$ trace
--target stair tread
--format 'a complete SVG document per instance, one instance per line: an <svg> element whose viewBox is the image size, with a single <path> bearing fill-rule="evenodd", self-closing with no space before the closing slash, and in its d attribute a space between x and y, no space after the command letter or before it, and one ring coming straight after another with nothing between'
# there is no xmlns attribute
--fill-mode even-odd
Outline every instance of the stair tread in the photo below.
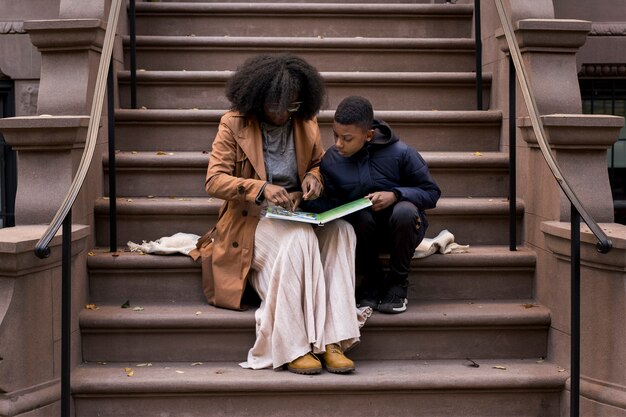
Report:
<svg viewBox="0 0 626 417"><path fill-rule="evenodd" d="M404 17L411 15L433 14L438 16L459 15L472 16L474 6L461 4L439 4L373 3L369 4L355 3L328 3L324 4L316 3L291 3L269 2L250 3L222 2L200 3L145 3L139 2L136 6L137 15L147 14L190 13L194 15L223 13L270 14L278 13L282 14L301 13L320 15L341 13L358 14L374 14L378 16L394 14Z"/></svg>
<svg viewBox="0 0 626 417"><path fill-rule="evenodd" d="M117 211L122 214L159 214L163 213L195 215L206 214L217 214L223 200L211 197L188 197L184 196L154 197L147 196L145 197L132 197L128 198L122 197L117 197ZM488 215L500 215L508 213L509 203L507 197L480 197L474 198L469 197L441 197L436 208L431 209L427 212L432 215L455 214L464 214L480 213ZM106 196L96 200L95 209L97 213L107 213L109 209L109 200ZM517 202L517 212L523 211L522 201Z"/></svg>
<svg viewBox="0 0 626 417"><path fill-rule="evenodd" d="M490 245L471 245L466 252L446 255L436 254L421 259L413 258L412 267L468 268L473 267L511 267L534 268L535 264L535 255L533 251L523 247L515 251L510 251L508 246ZM122 251L115 253L115 257L107 248L95 248L87 259L89 270L106 269L125 269L134 270L142 268L149 269L163 269L167 268L178 269L201 269L200 262L194 262L190 257L182 255L146 255L135 252ZM389 255L382 255L383 259Z"/></svg>
<svg viewBox="0 0 626 417"><path fill-rule="evenodd" d="M373 328L382 327L386 328L410 326L435 327L531 326L547 326L550 321L550 314L548 309L529 300L478 300L472 301L438 300L436 301L413 301L405 313L398 315L389 315L374 313L368 320L364 328ZM118 329L125 331L132 329L166 329L249 328L254 329L254 307L244 311L235 311L217 308L202 302L168 303L142 303L136 306L132 305L128 308L120 308L125 299L116 305L106 304L97 305L97 310L85 309L80 313L80 324L83 332L93 329Z"/></svg>
<svg viewBox="0 0 626 417"><path fill-rule="evenodd" d="M521 360L512 359L478 360L479 368L468 366L469 361L459 360L387 360L383 361L363 360L357 362L357 370L351 375L338 376L326 372L313 376L296 375L287 371L277 372L270 369L251 371L231 362L207 362L203 363L177 362L157 362L150 365L135 362L98 363L83 363L72 372L72 390L74 396L104 395L116 393L131 394L152 393L233 392L255 392L284 393L304 391L327 392L352 390L381 392L403 390L464 390L468 391L483 390L561 390L570 374L558 365L538 359ZM128 376L124 368L131 368L133 372L132 378Z"/></svg>
<svg viewBox="0 0 626 417"><path fill-rule="evenodd" d="M118 151L115 156L117 168L144 168L157 167L161 169L192 170L206 170L210 151L168 151ZM509 161L509 153L501 152L444 152L422 151L421 154L431 168L461 165L465 168L501 168L508 169ZM108 154L103 157L104 164L108 166Z"/></svg>
<svg viewBox="0 0 626 417"><path fill-rule="evenodd" d="M441 123L483 123L500 124L502 120L502 112L498 110L442 110L438 111L424 110L388 110L384 111L375 111L375 116L389 122L411 121ZM202 109L115 109L116 122L139 121L207 121L218 121L227 109L216 110ZM318 121L323 122L333 121L334 110L321 110L318 116Z"/></svg>
<svg viewBox="0 0 626 417"><path fill-rule="evenodd" d="M349 47L353 50L369 50L392 47L398 49L444 49L470 51L475 50L475 41L471 38L399 38L377 37L323 37L319 36L299 37L278 36L274 37L242 36L197 36L137 35L136 40L137 48L150 47L207 47L216 46L220 47L257 46L267 46L278 47L282 46L320 48L342 48ZM123 36L123 41L126 46L130 43L130 36Z"/></svg>
<svg viewBox="0 0 626 417"><path fill-rule="evenodd" d="M347 84L351 83L374 82L389 84L405 83L409 82L418 83L475 83L476 77L475 72L442 72L372 71L321 71L320 74L327 83L338 83ZM234 71L227 70L217 71L189 70L182 71L178 70L141 70L136 73L137 83L178 82L184 83L197 82L203 82L224 83L233 75ZM131 74L128 70L118 71L118 80L129 83ZM491 82L492 76L491 72L483 72L483 82Z"/></svg>

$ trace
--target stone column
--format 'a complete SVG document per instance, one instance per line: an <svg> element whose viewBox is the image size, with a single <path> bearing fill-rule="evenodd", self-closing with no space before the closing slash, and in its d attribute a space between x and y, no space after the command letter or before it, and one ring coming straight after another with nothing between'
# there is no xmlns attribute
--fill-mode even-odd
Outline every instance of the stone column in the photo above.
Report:
<svg viewBox="0 0 626 417"><path fill-rule="evenodd" d="M58 401L60 396L60 346L61 245L62 238L60 233L52 239L50 257L44 260L38 259L34 254L34 246L45 230L45 226L21 226L0 229L0 415L42 417L59 415L60 409ZM73 226L72 235L73 300L72 351L75 362L80 360L80 347L77 315L84 305L78 301L86 297L86 257L85 248L90 229L85 226Z"/></svg>
<svg viewBox="0 0 626 417"><path fill-rule="evenodd" d="M595 248L596 238L585 225L581 226L581 357L580 416L601 416L626 417L626 373L623 368L626 361L626 269L626 226L613 223L599 224L613 243L613 249L607 254L599 254ZM552 275L561 285L552 292L552 297L561 299L560 304L569 303L570 291L569 279L570 273L570 224L559 222L544 222L541 227L548 247L555 257L552 268ZM563 332L570 333L569 323L564 322Z"/></svg>

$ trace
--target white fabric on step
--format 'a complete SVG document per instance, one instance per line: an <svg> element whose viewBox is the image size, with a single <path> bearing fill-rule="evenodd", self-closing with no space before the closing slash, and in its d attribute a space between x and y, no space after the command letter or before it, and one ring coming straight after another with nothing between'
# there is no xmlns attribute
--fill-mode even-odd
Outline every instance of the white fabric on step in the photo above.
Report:
<svg viewBox="0 0 626 417"><path fill-rule="evenodd" d="M459 253L463 253L468 251L469 245L461 245L454 242L455 238L453 234L444 229L434 238L424 238L415 251L414 258L424 258L438 252L442 254Z"/></svg>
<svg viewBox="0 0 626 417"><path fill-rule="evenodd" d="M359 341L361 327L372 312L370 308L357 309L354 296L355 275L354 270L354 253L357 240L351 225L342 220L336 220L322 227L316 227L302 223L262 218L256 228L254 254L250 282L263 301L255 313L256 323L256 340L248 354L247 361L240 364L244 368L260 369L272 366L277 368L312 350L317 353L323 352L326 344L339 343L345 351Z"/></svg>
<svg viewBox="0 0 626 417"><path fill-rule="evenodd" d="M171 236L163 237L155 241L146 242L145 239L141 245L130 241L127 244L131 252L138 252L156 254L170 254L181 253L187 256L190 251L196 247L196 243L200 236L193 234L180 232Z"/></svg>

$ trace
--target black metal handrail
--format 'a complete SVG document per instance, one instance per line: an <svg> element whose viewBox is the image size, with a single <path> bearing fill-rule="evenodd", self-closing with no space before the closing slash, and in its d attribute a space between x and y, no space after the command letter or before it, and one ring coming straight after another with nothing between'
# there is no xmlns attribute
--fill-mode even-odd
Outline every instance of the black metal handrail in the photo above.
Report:
<svg viewBox="0 0 626 417"><path fill-rule="evenodd" d="M515 79L519 82L521 91L529 114L533 130L542 154L550 170L571 204L571 214L570 218L571 232L571 320L570 409L570 416L575 417L579 416L580 374L580 220L583 219L598 240L596 247L599 253L608 253L612 247L612 242L586 210L577 196L564 177L550 149L534 96L530 87L529 78L522 60L520 49L516 39L508 16L501 0L494 0L509 50L509 91L513 96L509 101L510 110L509 121L509 136L510 152L515 152L516 119L515 104ZM517 173L513 169L509 175L514 178ZM516 214L511 210L512 217Z"/></svg>
<svg viewBox="0 0 626 417"><path fill-rule="evenodd" d="M71 361L70 349L71 331L71 209L82 187L93 158L94 152L96 146L106 88L106 82L109 72L116 29L122 0L112 0L107 23L96 80L85 144L85 149L82 155L77 172L70 186L68 193L44 234L35 247L35 254L40 258L47 258L50 254L49 244L62 225L62 319L61 342L62 348L61 357L61 415L65 417L70 415L70 402L71 390L70 383Z"/></svg>

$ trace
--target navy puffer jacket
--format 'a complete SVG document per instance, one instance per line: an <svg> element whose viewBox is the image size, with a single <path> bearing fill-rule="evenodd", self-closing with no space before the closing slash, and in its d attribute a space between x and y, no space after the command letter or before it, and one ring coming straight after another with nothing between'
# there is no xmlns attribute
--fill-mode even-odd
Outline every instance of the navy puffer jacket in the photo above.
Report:
<svg viewBox="0 0 626 417"><path fill-rule="evenodd" d="M374 120L374 137L360 151L349 157L342 157L334 146L329 147L321 161L321 172L324 178L325 198L309 207L316 212L363 197L371 192L382 191L393 191L403 201L410 201L422 211L435 207L441 193L440 189L433 179L423 158L416 150L399 140L389 125L382 121Z"/></svg>

